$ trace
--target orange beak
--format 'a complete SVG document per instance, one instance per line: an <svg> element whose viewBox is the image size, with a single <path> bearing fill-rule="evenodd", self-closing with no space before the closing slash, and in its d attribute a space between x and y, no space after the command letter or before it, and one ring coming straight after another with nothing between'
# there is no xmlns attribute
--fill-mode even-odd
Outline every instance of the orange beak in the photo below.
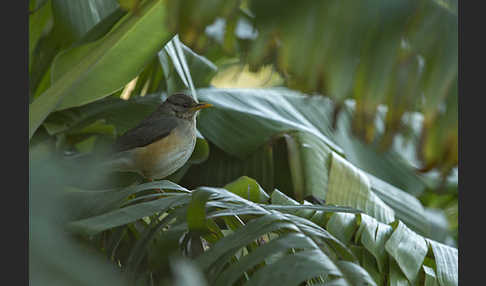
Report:
<svg viewBox="0 0 486 286"><path fill-rule="evenodd" d="M212 104L206 103L201 103L199 104L198 104L190 109L192 110L190 111L195 111L206 108L214 106Z"/></svg>

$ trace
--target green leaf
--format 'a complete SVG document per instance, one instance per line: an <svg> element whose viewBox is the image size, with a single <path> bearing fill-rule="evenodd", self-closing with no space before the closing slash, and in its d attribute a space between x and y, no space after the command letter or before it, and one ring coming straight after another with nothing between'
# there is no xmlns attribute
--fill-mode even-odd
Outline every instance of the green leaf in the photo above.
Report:
<svg viewBox="0 0 486 286"><path fill-rule="evenodd" d="M119 0L117 1L124 10L133 11L135 12L138 7L140 0Z"/></svg>
<svg viewBox="0 0 486 286"><path fill-rule="evenodd" d="M348 206L361 210L380 221L386 223L391 223L394 219L394 211L389 207L377 196L370 189L370 185L368 177L361 171L335 153L333 153L332 156L331 167L329 173L329 181L328 192L326 196L327 203Z"/></svg>
<svg viewBox="0 0 486 286"><path fill-rule="evenodd" d="M30 72L30 85L31 91L35 91L34 96L35 98L45 91L45 79L50 76L50 67L56 55L61 51L71 46L72 44L77 45L94 41L105 35L124 14L124 12L118 9L115 1L63 1L53 0L47 5L50 12L52 6L53 14L54 26L49 30L44 31L44 33L49 32L40 38L35 48L34 52L28 60L32 62ZM33 31L37 30L41 23L36 23ZM29 43L33 43L37 39L32 39Z"/></svg>
<svg viewBox="0 0 486 286"><path fill-rule="evenodd" d="M75 1L52 0L55 21L57 26L61 29L64 36L71 38L71 42L74 42L80 39L97 24L105 18L112 14L119 6L116 0L97 0Z"/></svg>
<svg viewBox="0 0 486 286"><path fill-rule="evenodd" d="M167 43L163 50L158 53L159 60L160 60L166 81L167 89L167 94L171 94L182 91L184 89L189 89L193 98L197 99L196 92L189 68L182 48L182 44L179 39L178 35L176 35Z"/></svg>
<svg viewBox="0 0 486 286"><path fill-rule="evenodd" d="M208 87L211 79L215 75L217 68L213 63L204 57L195 53L181 42L176 35L158 54L158 59L163 70L164 75L167 87L167 93L169 94L186 89L190 89L194 97L196 92L194 88Z"/></svg>
<svg viewBox="0 0 486 286"><path fill-rule="evenodd" d="M375 258L368 252L362 248L363 249L362 256L360 260L360 266L362 266L374 280L377 285L383 285L386 278L385 279L386 276L379 271Z"/></svg>
<svg viewBox="0 0 486 286"><path fill-rule="evenodd" d="M437 281L436 275L434 269L431 268L424 265L423 266L424 274L425 276L424 281L424 285L427 286L437 286L439 285Z"/></svg>
<svg viewBox="0 0 486 286"><path fill-rule="evenodd" d="M305 234L312 237L317 241L321 242L320 247L323 244L330 244L335 251L337 256L344 260L349 261L355 261L356 257L352 254L351 250L346 247L341 241L337 239L326 230L313 222L304 218L289 214L284 214L284 217L290 221L296 224L299 230Z"/></svg>
<svg viewBox="0 0 486 286"><path fill-rule="evenodd" d="M80 107L72 108L66 110L54 112L47 118L43 125L51 135L54 135L81 129L99 120L105 120L107 124L114 125L118 134L122 134L131 128L135 127L140 121L154 111L161 102L160 95L153 94L142 97L137 97L127 100L123 100L119 98L109 97Z"/></svg>
<svg viewBox="0 0 486 286"><path fill-rule="evenodd" d="M216 65L206 58L196 53L186 46L181 43L182 50L183 50L189 71L190 71L193 82L196 88L210 87L210 82L212 78L216 73L218 69Z"/></svg>
<svg viewBox="0 0 486 286"><path fill-rule="evenodd" d="M44 5L49 1L47 0L29 0L29 14L31 14L37 12L40 8L44 7Z"/></svg>
<svg viewBox="0 0 486 286"><path fill-rule="evenodd" d="M411 286L411 285L404 274L402 272L397 264L394 259L390 257L389 260L389 281L390 286Z"/></svg>
<svg viewBox="0 0 486 286"><path fill-rule="evenodd" d="M437 274L437 279L440 285L447 286L458 285L458 252L457 248L454 248L429 239L427 239L427 243L432 249L435 259Z"/></svg>
<svg viewBox="0 0 486 286"><path fill-rule="evenodd" d="M250 154L274 136L292 130L306 131L313 134L333 149L338 151L341 149L329 139L332 133L327 113L331 111L330 101L324 98L303 96L299 93L283 88L276 88L272 89L198 89L198 96L201 101L212 103L215 107L211 112L201 112L198 122L198 128L205 137L229 154L242 158ZM220 134L227 134L230 130L233 135L224 139ZM240 140L243 136L247 140ZM246 122L243 127L242 122Z"/></svg>
<svg viewBox="0 0 486 286"><path fill-rule="evenodd" d="M281 192L277 189L276 189L272 192L271 197L271 203L275 205L300 205L298 202L287 196Z"/></svg>
<svg viewBox="0 0 486 286"><path fill-rule="evenodd" d="M51 79L51 72L52 61L59 52L70 44L59 32L57 26L47 25L45 29L36 44L29 59L30 64L29 75L29 86L31 94L31 101L37 98L46 90L50 87Z"/></svg>
<svg viewBox="0 0 486 286"><path fill-rule="evenodd" d="M331 217L327 223L326 228L331 234L342 241L343 243L348 244L357 229L356 216L352 214L342 213L334 213Z"/></svg>
<svg viewBox="0 0 486 286"><path fill-rule="evenodd" d="M97 216L72 222L68 224L68 228L72 231L88 235L93 235L105 230L130 223L142 218L158 213L162 214L168 209L188 202L190 198L187 196L179 196L166 198L162 198L152 201L141 203L126 207Z"/></svg>
<svg viewBox="0 0 486 286"><path fill-rule="evenodd" d="M423 238L408 228L400 221L398 221L394 230L391 236L387 241L385 245L385 248L389 255L394 259L409 281L413 284L416 282L419 272L428 250L427 244L424 238Z"/></svg>
<svg viewBox="0 0 486 286"><path fill-rule="evenodd" d="M224 188L231 192L236 194L245 199L258 203L267 203L270 197L268 195L260 186L254 179L244 176L224 186Z"/></svg>
<svg viewBox="0 0 486 286"><path fill-rule="evenodd" d="M120 9L115 9L115 10L101 19L90 29L79 38L73 45L80 45L98 40L107 34L113 28L114 28L121 18L126 15L126 12Z"/></svg>
<svg viewBox="0 0 486 286"><path fill-rule="evenodd" d="M263 213L269 213L268 211L264 211L266 210L258 204L255 203L251 201L247 200L242 197L227 190L223 188L201 187L196 188L199 189L203 189L211 193L212 193L212 198L216 200L221 200L225 202L229 202L228 201L244 205L257 210L263 211Z"/></svg>
<svg viewBox="0 0 486 286"><path fill-rule="evenodd" d="M286 256L271 264L259 270L255 273L251 277L247 284L252 286L273 284L278 285L298 285L302 282L321 275L339 275L340 272L332 260L319 250L318 249L300 251L293 255ZM288 270L292 268L292 272Z"/></svg>
<svg viewBox="0 0 486 286"><path fill-rule="evenodd" d="M164 28L163 22L165 10L164 4L159 1L152 1L141 8L141 15L137 16L129 14L123 18L117 27L100 40L70 49L58 56L53 64L53 81L59 79L68 70L72 70L74 66L78 66L84 61L93 61L90 65L90 70L83 73L83 79L76 91L61 103L57 110L85 104L106 96L118 90L135 77L161 48L168 39L170 35ZM137 50L131 57L120 62L120 57ZM109 73L107 71L117 69L117 73ZM161 27L153 30L154 26Z"/></svg>
<svg viewBox="0 0 486 286"><path fill-rule="evenodd" d="M337 133L332 131L332 116L334 105L326 98L318 96L310 97L284 88L273 88L269 89L202 89L198 91L200 99L212 103L215 107L211 110L202 111L198 119L198 128L208 140L227 154L224 160L209 159L211 169L218 168L218 177L232 173L233 178L239 175L249 175L235 166L250 165L249 163L237 164L237 160L228 158L230 154L243 160L254 161L263 160L262 155L257 155L263 146L275 153L278 148L279 156L273 155L275 161L273 169L274 179L269 179L283 192L300 200L309 195L322 199L328 190L328 170L330 162L329 149L333 149L332 141L337 140L345 147L345 158L357 166L364 166L367 173L375 163L382 167L379 171L392 174L397 173L400 180L415 176L415 181L407 186L407 191L423 188L423 183L417 179L411 167L387 153L382 154L370 146L366 147L351 135L349 128L349 114L343 113L339 120ZM390 206L400 214L400 218L422 233L427 234L428 226L417 200L389 184L384 183L370 174L371 186ZM279 141L281 137L285 138L288 159L280 158L283 156ZM288 164L290 168L290 177L283 172L279 175L278 169L283 165ZM259 172L270 172L270 167L250 176L262 181ZM209 179L205 179L206 184L212 183ZM414 214L415 206L418 212ZM393 218L386 221L391 222Z"/></svg>
<svg viewBox="0 0 486 286"><path fill-rule="evenodd" d="M75 129L70 131L69 133L72 134L102 134L107 135L113 137L115 137L116 133L114 126L110 124L106 124L106 122L104 119L100 119L91 124L87 126L77 130Z"/></svg>
<svg viewBox="0 0 486 286"><path fill-rule="evenodd" d="M322 109L326 110L330 107L327 101L320 98L304 97L297 93L281 89L242 90L237 89L199 90L199 98L214 105L214 110L202 111L198 119L198 128L207 139L230 155L235 156L243 160L261 147L283 137L286 141L293 192L298 201L312 197L319 199L324 199L327 186L327 160L329 156L329 148L327 144L339 148L326 137L332 133L329 125L326 121L327 117L323 114ZM224 141L222 134L231 134ZM278 178L274 180L284 181Z"/></svg>
<svg viewBox="0 0 486 286"><path fill-rule="evenodd" d="M378 267L379 271L383 274L385 273L385 267L388 260L387 255L385 249L385 244L389 238L393 230L390 226L377 221L377 220L365 214L360 214L361 220L360 227L358 231L360 234L360 241L365 248L373 255L376 260Z"/></svg>
<svg viewBox="0 0 486 286"><path fill-rule="evenodd" d="M290 212L296 215L308 218L311 218L314 214L316 212L308 209L302 209L300 204L296 201L282 193L278 190L276 189L272 192L271 197L271 202L272 204L268 207L272 207L275 205L285 205L294 206L298 206L300 207L295 209L297 210ZM282 208L279 209L282 210Z"/></svg>
<svg viewBox="0 0 486 286"><path fill-rule="evenodd" d="M66 202L68 206L72 211L73 219L87 218L100 215L117 209L128 196L140 193L146 190L160 189L165 190L173 190L185 193L189 192L188 190L180 186L169 181L162 180L160 181L152 182L129 187L123 189L99 190L98 191L75 189L71 188L66 194Z"/></svg>
<svg viewBox="0 0 486 286"><path fill-rule="evenodd" d="M343 276L350 285L376 285L375 281L371 277L367 272L367 271L357 264L351 262L345 261L340 261L336 264L340 267L339 268L343 274Z"/></svg>
<svg viewBox="0 0 486 286"><path fill-rule="evenodd" d="M294 190L294 196L300 201L309 197L325 200L328 182L328 167L330 164L331 151L329 147L316 137L309 133L303 132L293 132L284 135L287 146L289 164Z"/></svg>
<svg viewBox="0 0 486 286"><path fill-rule="evenodd" d="M49 22L52 21L52 16L51 1L40 1L47 5L39 6L39 10L34 13L29 15L29 71L30 73L33 57L33 53L36 46L39 40L45 31L48 26Z"/></svg>
<svg viewBox="0 0 486 286"><path fill-rule="evenodd" d="M31 138L37 128L54 109L64 109L70 107L82 105L109 95L134 78L163 45L170 35L164 28L163 22L165 11L163 1L152 1L141 7L140 16L127 15L118 26L103 38L96 42L88 44L92 49L87 50L86 46L82 46L68 50L57 57L53 67L53 74L62 74L45 93L40 96L30 105L29 116L29 138ZM128 54L135 50L138 51L121 63L119 58ZM67 71L62 72L55 69L57 65L71 68ZM117 69L116 73L108 72L113 69ZM161 29L152 29L158 25ZM145 43L140 46L140 42ZM65 97L66 93L70 96Z"/></svg>
<svg viewBox="0 0 486 286"><path fill-rule="evenodd" d="M286 160L285 155L285 151L280 149L286 148L283 142L279 142L278 146L263 146L249 157L242 160L237 157L229 155L213 144L208 140L211 152L209 158L203 163L199 165L193 165L180 182L183 185L194 188L201 185L221 187L228 183L237 179L242 176L246 176L256 179L265 190L273 190L275 185L291 193L292 187L288 170L288 164L276 162L273 160ZM277 152L282 153L282 157L274 153L276 148L278 148Z"/></svg>
<svg viewBox="0 0 486 286"><path fill-rule="evenodd" d="M356 133L370 142L377 139L375 121L377 108L381 103L396 107L385 123L387 139L393 138L395 134L400 133L401 115L406 111L414 111L425 104L432 119L438 111L457 77L457 24L456 1L429 1L396 2L378 1L356 5L337 1L311 2L299 6L291 1L246 1L242 6L251 11L251 28L259 33L257 37L246 37L247 42L236 49L253 70L271 64L288 78L286 85L309 93L317 93L330 96L339 106L347 99L354 98L358 106L353 121ZM171 27L178 30L184 42L200 48L220 43L226 52L234 52L237 8L229 3L226 7L216 4L206 11L197 1L169 1L174 12L170 18ZM407 177L396 175L395 179L407 187L391 182L382 175L395 176L388 170L382 170L363 160L361 168L374 169L372 173L409 192L422 192L412 187L417 181L410 170L404 170ZM428 148L430 156L438 158L445 148L436 139L432 139ZM210 41L200 38L203 29L216 40ZM425 91L425 97L422 103L421 91ZM393 165L392 159L384 164ZM455 127L453 123L445 126ZM456 149L449 147L449 151Z"/></svg>
<svg viewBox="0 0 486 286"><path fill-rule="evenodd" d="M75 144L76 149L80 151L78 152L85 153L89 152L93 149L95 142L96 138L93 136L91 136L87 138L87 139Z"/></svg>
<svg viewBox="0 0 486 286"><path fill-rule="evenodd" d="M309 238L302 234L297 234L292 233L283 235L268 242L257 248L248 254L240 258L237 264L232 264L219 275L217 279L212 285L218 286L231 285L248 270L264 261L269 256L276 253L283 253L290 249L306 249L315 248L315 245Z"/></svg>
<svg viewBox="0 0 486 286"><path fill-rule="evenodd" d="M243 228L238 229L234 232L218 241L210 250L205 252L195 261L206 271L210 270L213 264L217 263L220 264L225 263L230 257L234 255L236 251L242 247L247 245L261 236L267 233L275 231L279 229L285 229L296 230L296 227L292 223L283 221L273 214L269 214L253 220L252 220ZM210 276L213 272L209 272Z"/></svg>
<svg viewBox="0 0 486 286"><path fill-rule="evenodd" d="M130 249L129 254L126 260L126 270L132 281L136 278L136 274L143 259L147 255L147 251L151 241L159 234L161 230L169 225L173 220L180 221L186 208L182 207L164 217L160 220L156 220L154 224L144 228L141 232L140 237L136 241L132 248ZM163 249L169 255L176 253L181 237L186 230L180 225L171 225L171 229L165 231L164 236L159 236L160 241L158 243L158 247ZM169 257L165 257L166 260Z"/></svg>
<svg viewBox="0 0 486 286"><path fill-rule="evenodd" d="M208 199L209 199L210 193L203 190L197 190L192 193L192 198L187 210L187 219L188 228L193 231L202 232L207 229L206 214L206 210L205 206Z"/></svg>

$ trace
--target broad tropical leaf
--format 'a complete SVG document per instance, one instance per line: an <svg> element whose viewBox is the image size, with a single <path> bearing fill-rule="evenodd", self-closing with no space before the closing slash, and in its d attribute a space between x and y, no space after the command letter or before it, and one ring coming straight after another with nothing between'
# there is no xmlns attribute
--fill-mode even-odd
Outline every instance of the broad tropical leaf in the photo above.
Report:
<svg viewBox="0 0 486 286"><path fill-rule="evenodd" d="M116 0L101 1L99 0L75 1L69 1L51 0L53 5L54 19L61 32L65 37L69 37L71 42L75 42L79 40L98 23L113 13L119 6Z"/></svg>
<svg viewBox="0 0 486 286"><path fill-rule="evenodd" d="M101 281L108 285L245 285L458 285L457 212L458 81L457 76L457 1L424 0L391 2L372 0L352 4L336 0L298 4L287 0L279 1L107 0L66 1L52 0L29 0L29 71L30 103L29 124L32 212L30 257L34 283L88 285ZM190 93L196 101L211 102L215 107L199 112L196 146L187 164L162 181L147 182L137 174L113 172L102 163L115 138L138 123L174 92ZM259 77L255 82L242 77L235 83L230 80L241 72ZM87 266L80 268L64 258L66 253ZM109 261L95 260L96 254Z"/></svg>
<svg viewBox="0 0 486 286"><path fill-rule="evenodd" d="M53 73L60 76L45 93L40 96L31 104L29 112L29 139L38 127L42 123L49 113L56 109L63 109L84 104L106 96L122 87L140 72L145 65L167 41L170 35L164 28L162 20L165 12L163 1L150 1L141 8L141 16L129 15L113 30L102 39L92 43L68 50L57 58L53 68L58 71ZM137 51L134 55L120 64L120 56L135 50ZM140 31L149 30L150 37ZM117 73L110 73L110 71L116 68ZM154 25L161 28L153 29ZM145 42L141 47L140 42ZM67 66L71 68L66 70Z"/></svg>
<svg viewBox="0 0 486 286"><path fill-rule="evenodd" d="M278 88L274 89L204 89L197 91L201 100L212 103L216 106L213 110L202 112L198 120L198 126L205 138L223 150L223 154L213 148L213 158L209 158L207 167L203 165L189 172L193 184L213 184L220 186L242 175L256 176L264 182L264 186L277 187L281 190L292 189L292 195L300 200L312 196L322 200L329 191L329 173L331 165L331 149L340 150L338 144L325 144L335 138L346 146L345 159L349 155L353 164L374 165L369 162L378 162L388 174L403 173L418 178L407 163L397 161L392 165L383 165L382 162L391 162L399 157L389 153L381 154L369 146L349 147L345 144L362 144L355 139L351 139L346 121L340 121L338 130L334 133L331 126L332 103L325 98L305 96L301 94ZM394 212L413 229L427 235L429 231L428 221L424 219L425 214L418 200L373 175L360 172L361 177L368 181L371 196L386 210L387 218L383 217L387 223L395 218L389 214ZM219 170L213 181L207 180L206 170ZM285 145L278 142L281 137L285 139ZM418 179L415 184L423 184ZM347 118L343 112L342 120ZM350 138L342 140L345 135ZM201 175L200 181L195 179ZM221 181L225 176L227 181ZM286 165L290 167L282 169ZM272 166L278 166L278 170Z"/></svg>
<svg viewBox="0 0 486 286"><path fill-rule="evenodd" d="M326 199L327 203L349 206L359 209L370 215L380 221L387 223L394 221L394 211L388 206L375 194L371 190L369 180L365 174L361 172L337 154L333 154L329 175L330 179L329 180L328 191L326 195Z"/></svg>
<svg viewBox="0 0 486 286"><path fill-rule="evenodd" d="M409 229L402 223L398 221L393 233L386 243L385 248L389 254L394 258L400 268L407 278L412 284L416 282L420 270L428 250L425 239L421 237ZM410 251L412 248L414 251Z"/></svg>
<svg viewBox="0 0 486 286"><path fill-rule="evenodd" d="M429 239L427 239L427 243L431 247L434 254L436 265L437 271L437 280L440 285L458 285L458 252L457 248L454 248Z"/></svg>

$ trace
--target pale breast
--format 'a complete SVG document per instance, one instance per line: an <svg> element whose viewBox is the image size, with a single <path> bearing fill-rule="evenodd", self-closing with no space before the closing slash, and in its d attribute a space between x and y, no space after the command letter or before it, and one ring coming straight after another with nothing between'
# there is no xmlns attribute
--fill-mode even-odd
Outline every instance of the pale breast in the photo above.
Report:
<svg viewBox="0 0 486 286"><path fill-rule="evenodd" d="M153 179L160 179L168 176L173 173L185 164L192 154L196 142L195 133L195 125L191 125L189 121L184 120L167 136L162 139L144 147L136 148L133 153L133 161L136 167L145 177Z"/></svg>

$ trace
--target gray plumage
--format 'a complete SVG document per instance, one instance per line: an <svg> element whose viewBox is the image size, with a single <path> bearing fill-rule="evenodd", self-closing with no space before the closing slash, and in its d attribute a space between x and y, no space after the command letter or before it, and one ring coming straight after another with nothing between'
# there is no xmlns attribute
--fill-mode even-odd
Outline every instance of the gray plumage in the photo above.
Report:
<svg viewBox="0 0 486 286"><path fill-rule="evenodd" d="M162 115L156 115L151 118L147 118L134 128L129 130L117 139L113 147L113 152L120 152L132 149L138 147L142 147L148 145L169 135L172 130L177 126L177 120L174 116Z"/></svg>
<svg viewBox="0 0 486 286"><path fill-rule="evenodd" d="M172 130L177 126L177 118L191 120L195 113L196 112L187 112L188 109L197 105L197 102L192 99L192 97L182 94L174 94L158 107L153 113L143 120L136 126L126 132L116 140L113 146L113 152L121 152L138 147L142 147L148 145L169 135Z"/></svg>
<svg viewBox="0 0 486 286"><path fill-rule="evenodd" d="M117 139L113 146L113 153L112 160L107 164L111 169L121 171L131 171L139 173L149 179L161 179L171 174L184 165L192 153L196 142L196 115L198 110L210 106L206 104L199 104L189 96L184 94L174 94L163 103L149 116L143 120L135 127L129 130Z"/></svg>

